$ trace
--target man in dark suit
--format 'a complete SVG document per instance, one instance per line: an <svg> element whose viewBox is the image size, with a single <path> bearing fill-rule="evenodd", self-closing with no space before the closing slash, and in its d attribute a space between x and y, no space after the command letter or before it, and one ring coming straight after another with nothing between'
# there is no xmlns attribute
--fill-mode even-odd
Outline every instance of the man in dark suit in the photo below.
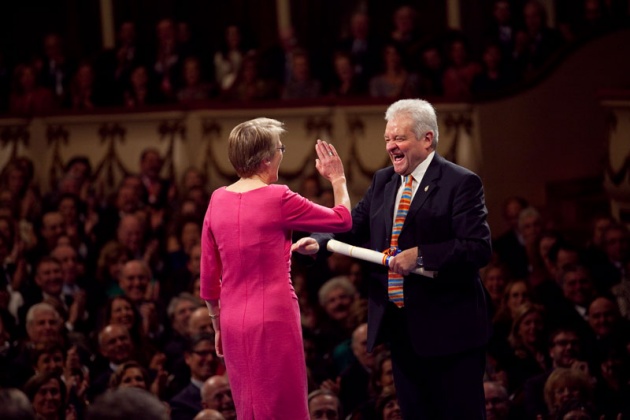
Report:
<svg viewBox="0 0 630 420"><path fill-rule="evenodd" d="M204 381L217 373L218 365L218 359L215 352L214 335L208 334L201 334L191 338L189 345L185 353L185 361L190 369L190 383L182 390L170 400L171 412L171 416L172 420L179 420L192 419L203 409L202 404L201 391Z"/></svg>
<svg viewBox="0 0 630 420"><path fill-rule="evenodd" d="M482 380L485 366L485 346L490 334L487 293L481 283L478 270L489 262L491 255L491 239L481 179L472 172L445 160L435 152L438 141L438 129L435 111L428 102L420 100L401 100L390 106L386 113L385 145L393 166L377 171L366 194L353 211L353 228L349 233L336 235L337 239L381 251L392 246L392 231L397 229L394 220L402 197L411 195L409 208L397 238L398 254L390 259L389 272L386 267L374 267L369 282L368 351L372 351L378 342L387 341L391 348L394 379L404 419L484 419L485 404ZM398 296L398 306L390 301L387 285L396 274L403 276L402 296ZM419 266L440 273L434 278L410 273ZM321 249L332 234L315 234ZM402 185L407 176L413 175L410 195Z"/></svg>

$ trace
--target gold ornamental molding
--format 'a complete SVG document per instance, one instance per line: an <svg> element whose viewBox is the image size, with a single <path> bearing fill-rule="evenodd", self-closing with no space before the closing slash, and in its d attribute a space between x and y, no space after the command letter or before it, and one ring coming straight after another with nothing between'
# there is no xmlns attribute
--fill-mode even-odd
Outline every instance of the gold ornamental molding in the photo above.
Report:
<svg viewBox="0 0 630 420"><path fill-rule="evenodd" d="M9 161L17 157L18 148L20 144L26 148L28 147L30 139L30 133L28 125L8 125L0 128L0 142L3 148L9 146L11 147L10 157Z"/></svg>
<svg viewBox="0 0 630 420"><path fill-rule="evenodd" d="M67 128L60 124L51 124L47 126L46 134L46 138L48 146L52 146L52 160L49 172L49 185L53 191L56 187L58 182L64 171L64 163L61 154L61 146L67 146L69 142L70 134Z"/></svg>
<svg viewBox="0 0 630 420"><path fill-rule="evenodd" d="M306 119L305 126L306 131L309 136L313 136L317 138L322 138L322 133L325 133L328 138L332 137L332 124L329 116L311 116Z"/></svg>
<svg viewBox="0 0 630 420"><path fill-rule="evenodd" d="M212 146L213 142L220 139L222 135L222 127L216 120L212 119L210 120L205 120L202 125L202 136L206 141L206 145L201 170L206 179L210 179L210 168L214 168L214 169L220 177L229 182L237 179L236 175L221 168L217 160L217 156Z"/></svg>
<svg viewBox="0 0 630 420"><path fill-rule="evenodd" d="M454 163L458 164L457 154L460 140L461 141L460 135L462 128L468 135L472 135L473 121L470 113L468 112L463 113L455 112L449 112L444 119L444 124L447 133L452 133L454 130L454 135L451 147L442 154L446 159Z"/></svg>
<svg viewBox="0 0 630 420"><path fill-rule="evenodd" d="M163 120L158 127L158 132L160 136L160 140L166 140L168 143L166 154L163 159L164 165L167 169L168 174L167 175L173 182L175 179L175 163L173 158L174 146L177 138L178 138L185 142L186 134L186 128L182 120L171 120L173 121Z"/></svg>
<svg viewBox="0 0 630 420"><path fill-rule="evenodd" d="M350 134L350 144L349 155L346 167L348 168L347 173L348 182L352 182L354 177L354 169L356 168L361 175L368 178L371 178L377 170L388 166L390 162L389 157L385 157L382 164L378 167L374 169L367 166L361 159L359 153L359 137L364 135L365 131L365 123L358 115L348 115L346 122L348 130Z"/></svg>
<svg viewBox="0 0 630 420"><path fill-rule="evenodd" d="M105 179L105 185L109 191L116 187L116 177L115 173L118 169L124 177L131 173L123 164L117 151L117 143L124 144L126 140L126 129L116 122L108 122L102 124L97 131L100 139L100 144L107 144L107 151L102 159L98 164L95 170L94 175L95 180L99 179L103 175Z"/></svg>

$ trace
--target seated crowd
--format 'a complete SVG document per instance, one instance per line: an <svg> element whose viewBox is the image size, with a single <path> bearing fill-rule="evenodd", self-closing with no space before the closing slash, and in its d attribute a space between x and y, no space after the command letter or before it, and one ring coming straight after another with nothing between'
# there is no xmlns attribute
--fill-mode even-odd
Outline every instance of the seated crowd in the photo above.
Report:
<svg viewBox="0 0 630 420"><path fill-rule="evenodd" d="M199 296L200 236L210 191L202 173L194 167L186 170L180 183L160 177L163 161L158 151L149 147L140 154L137 173L125 176L112 196L101 196L93 186L90 162L80 155L69 160L56 189L42 195L34 180L32 163L24 157L11 160L1 172L0 195L0 387L23 390L36 413L45 418L87 418L88 406L109 391L129 387L142 388L164 403L172 419L213 418L236 418L225 367L215 351L212 323ZM487 350L486 409L499 419L557 419L571 407L613 419L619 413L630 414L630 245L627 227L606 214L594 220L589 241L576 241L557 229L523 198L511 197L505 201L504 214L509 229L494 239L494 260L481 273L492 304L493 336ZM385 346L367 354L366 264L334 253L325 261L307 265L297 257L292 264L292 280L300 302L309 385L309 407L313 418L381 419L399 416L389 351ZM329 191L322 191L316 177L305 178L299 192L320 204L331 206ZM307 232L293 232L296 240Z"/></svg>
<svg viewBox="0 0 630 420"><path fill-rule="evenodd" d="M366 12L355 12L348 20L328 51L309 50L291 28L281 31L275 45L255 45L238 25L228 25L221 40L214 46L201 47L189 23L166 18L155 24L155 45L139 44L136 29L136 22L126 21L119 26L115 48L76 57L68 56L61 35L52 32L43 37L41 53L31 52L28 60L17 58L15 65L1 64L7 54L0 54L0 112L27 116L64 110L89 111L99 107L123 107L129 109L162 104L192 104L211 101L233 102L238 104L274 100L333 98L376 98L429 97L453 101L465 101L489 97L515 90L522 81L530 80L568 46L627 25L628 0L558 2L555 22L548 22L546 8L537 0L522 2L495 0L478 33L468 35L445 27L437 33L425 33L420 22L424 19L412 5L401 6L393 10L389 32L378 33ZM252 39L262 38L253 33Z"/></svg>

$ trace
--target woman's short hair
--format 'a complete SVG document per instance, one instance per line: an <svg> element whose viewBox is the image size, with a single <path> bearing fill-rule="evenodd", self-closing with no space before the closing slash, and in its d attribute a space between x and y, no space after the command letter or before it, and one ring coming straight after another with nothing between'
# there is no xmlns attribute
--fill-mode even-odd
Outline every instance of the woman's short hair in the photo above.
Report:
<svg viewBox="0 0 630 420"><path fill-rule="evenodd" d="M28 397L31 402L33 401L35 396L41 387L45 385L50 381L54 379L58 382L60 390L62 405L63 406L65 400L66 394L66 388L65 384L61 379L58 373L54 372L47 372L41 373L35 375L28 380L24 386L23 389L25 393Z"/></svg>
<svg viewBox="0 0 630 420"><path fill-rule="evenodd" d="M96 274L97 280L102 281L100 282L107 280L109 275L109 269L110 265L115 264L121 257L126 256L127 260L131 260L133 256L129 250L123 245L115 241L110 241L103 246L98 257ZM116 278L111 280L117 280Z"/></svg>
<svg viewBox="0 0 630 420"><path fill-rule="evenodd" d="M149 377L147 372L145 368L136 361L131 360L120 365L118 367L112 374L110 378L109 385L109 389L117 389L121 385L123 378L128 369L137 368L141 372L142 376L147 387L150 385L149 381Z"/></svg>
<svg viewBox="0 0 630 420"><path fill-rule="evenodd" d="M257 118L237 125L230 133L228 147L228 157L239 177L250 177L258 172L263 161L272 157L275 152L276 145L274 140L287 131L283 128L283 123L274 119L264 118Z"/></svg>
<svg viewBox="0 0 630 420"><path fill-rule="evenodd" d="M396 390L394 386L387 386L383 388L383 389L377 399L376 404L377 415L381 418L383 410L388 403L393 400L397 400L397 394Z"/></svg>
<svg viewBox="0 0 630 420"><path fill-rule="evenodd" d="M556 368L549 376L544 386L544 398L550 413L556 412L559 408L555 400L555 390L564 387L569 387L579 391L579 400L586 403L592 399L593 385L588 375L581 370L569 368Z"/></svg>

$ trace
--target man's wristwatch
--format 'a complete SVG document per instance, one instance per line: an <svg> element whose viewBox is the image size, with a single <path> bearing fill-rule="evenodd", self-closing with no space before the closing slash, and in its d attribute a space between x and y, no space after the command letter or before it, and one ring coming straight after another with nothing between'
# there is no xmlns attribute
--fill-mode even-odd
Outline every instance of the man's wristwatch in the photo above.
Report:
<svg viewBox="0 0 630 420"><path fill-rule="evenodd" d="M422 267L424 266L423 257L420 253L417 258L417 267L423 268Z"/></svg>

